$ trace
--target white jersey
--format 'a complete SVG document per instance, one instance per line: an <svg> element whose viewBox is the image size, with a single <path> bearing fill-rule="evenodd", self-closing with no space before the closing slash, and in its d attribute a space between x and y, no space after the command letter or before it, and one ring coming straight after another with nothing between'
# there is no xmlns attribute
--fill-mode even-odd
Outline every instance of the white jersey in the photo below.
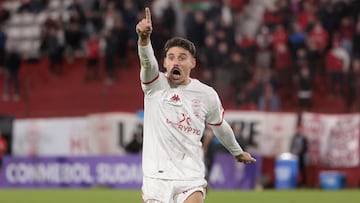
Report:
<svg viewBox="0 0 360 203"><path fill-rule="evenodd" d="M195 79L191 79L191 82L187 85L174 88L170 86L168 79L164 73L159 72L157 63L152 50L151 45L143 47L139 47L139 53L142 66L141 74L142 88L144 92L144 130L142 164L144 176L163 179L180 180L190 180L204 178L205 172L205 168L203 160L203 152L201 140L206 123L213 125L219 125L223 120L223 109L218 95L213 88L206 85Z"/></svg>

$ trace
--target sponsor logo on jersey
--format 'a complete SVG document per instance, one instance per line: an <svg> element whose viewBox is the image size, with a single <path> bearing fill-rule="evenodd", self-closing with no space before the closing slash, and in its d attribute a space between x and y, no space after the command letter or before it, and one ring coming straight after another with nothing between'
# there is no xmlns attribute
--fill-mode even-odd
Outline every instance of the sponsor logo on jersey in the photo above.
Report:
<svg viewBox="0 0 360 203"><path fill-rule="evenodd" d="M181 117L183 117L178 121L171 121L168 119L166 119L166 121L168 124L176 126L178 130L183 131L181 132L189 133L197 135L201 135L201 130L194 128L191 125L191 118L187 115L185 113L181 113Z"/></svg>

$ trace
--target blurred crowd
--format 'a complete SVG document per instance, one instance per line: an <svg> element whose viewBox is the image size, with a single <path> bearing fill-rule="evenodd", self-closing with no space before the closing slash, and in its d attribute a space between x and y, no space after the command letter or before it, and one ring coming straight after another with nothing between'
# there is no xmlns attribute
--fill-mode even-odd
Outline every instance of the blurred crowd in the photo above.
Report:
<svg viewBox="0 0 360 203"><path fill-rule="evenodd" d="M360 111L360 99L357 93L360 87L360 1L352 0L215 0L208 1L185 0L69 0L63 13L56 18L48 15L42 26L40 51L42 57L48 57L50 70L55 75L61 76L64 71L64 60L70 64L74 57L83 57L87 58L85 82L99 80L99 68L104 66L106 74L105 82L110 85L115 79L116 66L127 66L128 54L136 54L136 44L137 36L134 28L147 5L152 8L154 31L152 37L152 43L159 59L163 56L162 49L165 41L172 36L177 35L185 36L196 44L199 70L201 80L217 89L224 100L233 100L236 107L257 109L267 111L281 111L283 98L289 99L294 97L300 110L311 110L314 95L318 79L327 87L331 98L344 100L347 112ZM8 99L8 94L11 84L15 84L15 91L19 91L16 79L19 67L16 56L5 53L16 53L16 48L6 43L6 33L3 26L0 33L0 63L9 69L3 99ZM40 13L46 10L51 0L20 0L21 5L16 12L25 12ZM13 15L2 8L0 12L0 19L2 26ZM98 60L101 56L105 60Z"/></svg>
<svg viewBox="0 0 360 203"><path fill-rule="evenodd" d="M318 78L329 91L329 96L334 99L339 98L346 102L346 111L359 110L359 98L355 98L359 89L359 66L360 2L348 0L277 0L275 1L247 1L243 8L236 10L231 4L235 1L212 1L209 8L187 13L185 24L186 36L196 42L200 50L199 57L205 69L203 79L218 89L224 98L233 96L237 106L244 106L261 110L277 111L281 109L281 98L288 99L295 95L300 110L311 110L315 86Z"/></svg>

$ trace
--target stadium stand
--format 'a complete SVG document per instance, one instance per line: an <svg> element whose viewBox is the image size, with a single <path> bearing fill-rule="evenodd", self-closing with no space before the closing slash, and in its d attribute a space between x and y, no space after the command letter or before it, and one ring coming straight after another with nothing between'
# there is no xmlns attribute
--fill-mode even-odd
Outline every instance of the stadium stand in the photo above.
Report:
<svg viewBox="0 0 360 203"><path fill-rule="evenodd" d="M43 25L47 19L69 21L70 15L67 8L72 4L70 0L63 1L57 0L49 1L44 8L38 11L18 11L22 1L11 0L13 1L3 1L2 6L11 13L10 18L4 24L4 29L8 37L8 41L13 41L17 43L24 59L20 74L22 91L22 99L17 103L0 101L2 107L0 113L7 113L21 117L80 115L88 113L117 110L126 111L133 111L142 108L141 99L141 94L139 90L136 54L133 49L129 51L130 62L127 68L121 69L119 73L120 78L113 85L107 86L102 83L90 84L84 84L81 80L83 74L84 58L78 58L76 63L69 63L65 64L67 71L65 77L51 77L48 72L47 61L40 49L43 32ZM284 6L273 3L276 1L233 1L234 5L240 5L234 15L237 20L235 38L240 42L244 34L255 36L259 28L264 22L263 16L266 16L265 23L271 24L269 17L277 6ZM339 113L344 112L345 102L343 98L333 98L329 96L329 86L325 76L319 74L314 77L313 107L312 112ZM298 111L294 86L280 85L277 90L282 102L282 111ZM251 105L237 105L233 97L223 97L225 109L242 109L255 108ZM201 76L201 71L207 67L199 67L197 73ZM185 1L186 3L193 2L200 3L204 1ZM4 74L0 74L1 80L4 81ZM124 96L126 91L133 96ZM37 63L31 63L33 59ZM1 82L2 90L4 82ZM98 95L109 95L104 97Z"/></svg>

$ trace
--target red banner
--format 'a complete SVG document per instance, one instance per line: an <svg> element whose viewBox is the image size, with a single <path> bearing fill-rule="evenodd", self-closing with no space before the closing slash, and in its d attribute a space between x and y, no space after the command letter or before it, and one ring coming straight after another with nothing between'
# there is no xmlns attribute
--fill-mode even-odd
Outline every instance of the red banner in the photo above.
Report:
<svg viewBox="0 0 360 203"><path fill-rule="evenodd" d="M329 167L355 167L359 166L359 139L360 115L356 114L331 115L311 113L304 113L302 117L302 125L304 129L304 135L308 138L309 146L308 153L309 151L309 165L319 165Z"/></svg>

